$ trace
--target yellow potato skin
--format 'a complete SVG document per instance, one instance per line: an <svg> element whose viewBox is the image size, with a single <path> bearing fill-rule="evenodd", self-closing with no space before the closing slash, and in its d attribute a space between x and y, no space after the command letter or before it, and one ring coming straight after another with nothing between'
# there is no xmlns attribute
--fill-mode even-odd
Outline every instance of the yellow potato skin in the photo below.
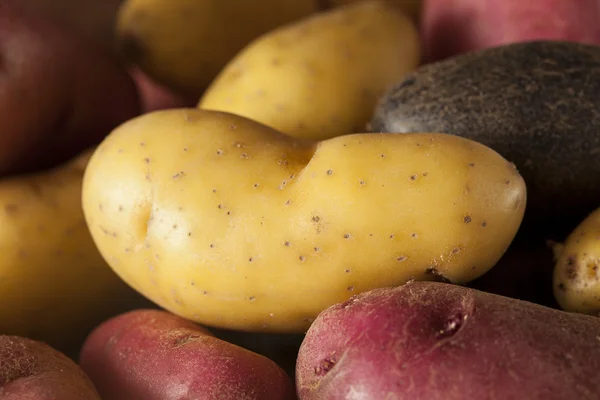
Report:
<svg viewBox="0 0 600 400"><path fill-rule="evenodd" d="M364 132L377 101L388 87L396 83L406 74L417 68L420 60L420 43L414 23L391 4L380 1L364 1L341 7L274 30L251 43L229 63L209 87L198 104L199 108L229 112L255 120L294 137L321 140L343 134Z"/></svg>
<svg viewBox="0 0 600 400"><path fill-rule="evenodd" d="M564 244L558 244L554 246L556 262L554 272L554 295L561 308L566 311L596 315L600 315L600 208L592 213L580 223L568 237Z"/></svg>
<svg viewBox="0 0 600 400"><path fill-rule="evenodd" d="M117 46L126 59L137 64L150 76L170 87L187 94L199 96L229 60L249 42L260 35L279 26L307 16L319 10L319 2L314 0L136 0L125 0L117 15L116 36Z"/></svg>
<svg viewBox="0 0 600 400"><path fill-rule="evenodd" d="M195 109L158 111L132 120L112 132L96 151L86 171L83 192L84 213L96 245L115 271L129 284L165 309L203 324L241 330L273 332L302 332L323 308L372 288L400 284L411 279L436 279L439 274L454 282L463 283L478 277L494 265L512 241L523 216L526 200L526 186L514 166L486 147L463 138L439 134L360 134L343 136L318 143L289 137L251 120L231 114Z"/></svg>
<svg viewBox="0 0 600 400"><path fill-rule="evenodd" d="M55 169L29 175L0 180L0 294L0 332L42 340L63 351L69 351L82 342L89 330L106 318L141 303L141 297L121 281L105 262L95 246L84 219L81 202L81 194L84 169L93 151L88 151L70 162Z"/></svg>

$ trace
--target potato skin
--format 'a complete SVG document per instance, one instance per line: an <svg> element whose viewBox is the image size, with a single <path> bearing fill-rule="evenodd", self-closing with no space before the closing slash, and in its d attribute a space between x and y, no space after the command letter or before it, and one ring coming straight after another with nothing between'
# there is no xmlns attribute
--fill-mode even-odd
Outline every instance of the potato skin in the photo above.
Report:
<svg viewBox="0 0 600 400"><path fill-rule="evenodd" d="M311 0L262 0L258 2L250 2L246 0L180 0L176 1L148 0L125 0L118 13L116 30L117 46L125 58L138 66L152 78L170 88L198 99L209 84L230 59L248 43L256 37L283 24L308 16L318 10L319 1Z"/></svg>
<svg viewBox="0 0 600 400"><path fill-rule="evenodd" d="M299 353L296 372L297 389L300 400L369 398L378 399L426 399L430 400L497 399L559 400L566 399L598 399L600 394L597 372L600 367L600 319L556 310L534 304L448 284L433 282L412 282L399 287L378 289L358 295L346 302L334 305L320 314L308 331Z"/></svg>
<svg viewBox="0 0 600 400"><path fill-rule="evenodd" d="M84 170L93 150L89 150L69 162L52 170L0 180L0 282L0 304L11 305L0 308L0 333L24 336L43 341L62 351L72 351L73 347L79 347L90 330L102 320L134 307L140 307L144 299L120 280L109 267L96 248L85 222L82 209L81 194Z"/></svg>
<svg viewBox="0 0 600 400"><path fill-rule="evenodd" d="M600 209L596 209L578 225L568 237L564 244L556 244L554 248L556 259L554 271L554 295L563 310L600 316Z"/></svg>
<svg viewBox="0 0 600 400"><path fill-rule="evenodd" d="M437 279L442 276L453 282L466 283L489 270L510 244L520 224L526 201L526 186L513 165L488 148L464 138L440 134L396 135L380 134L348 135L317 143L298 140L247 119L230 114L196 109L157 111L132 120L118 128L97 148L84 175L83 210L95 244L113 269L131 286L167 310L207 325L233 329L279 332L303 332L321 310L364 290L402 283L410 279Z"/></svg>
<svg viewBox="0 0 600 400"><path fill-rule="evenodd" d="M190 399L274 400L295 399L295 394L292 382L282 369L269 359L214 337L209 331L184 319L160 310L135 310L108 320L93 331L82 348L80 364L90 376L103 398L114 400L183 400Z"/></svg>
<svg viewBox="0 0 600 400"><path fill-rule="evenodd" d="M0 138L0 176L42 170L66 162L85 149L96 144L116 126L139 113L139 104L135 86L131 78L114 58L75 33L36 12L21 10L20 0L3 0L0 4L0 61L0 117L3 122L2 134Z"/></svg>
<svg viewBox="0 0 600 400"><path fill-rule="evenodd" d="M384 1L369 0L351 4L318 14L269 32L252 42L227 65L209 86L198 104L200 108L229 112L249 118L292 136L316 140L321 140L344 134L364 132L377 101L389 87L418 66L420 58L420 47L418 33L414 23L393 5Z"/></svg>
<svg viewBox="0 0 600 400"><path fill-rule="evenodd" d="M371 123L370 131L399 133L420 132L444 132L470 138L490 147L515 164L525 180L528 190L528 210L525 216L524 228L532 228L543 232L546 238L564 237L576 221L580 221L600 204L600 159L596 153L600 146L597 133L600 126L600 47L564 42L537 41L529 43L521 43L482 50L424 66L400 82L381 99Z"/></svg>
<svg viewBox="0 0 600 400"><path fill-rule="evenodd" d="M90 380L76 363L63 354L44 343L17 336L1 335L0 340L0 399L5 400L100 400L100 396Z"/></svg>

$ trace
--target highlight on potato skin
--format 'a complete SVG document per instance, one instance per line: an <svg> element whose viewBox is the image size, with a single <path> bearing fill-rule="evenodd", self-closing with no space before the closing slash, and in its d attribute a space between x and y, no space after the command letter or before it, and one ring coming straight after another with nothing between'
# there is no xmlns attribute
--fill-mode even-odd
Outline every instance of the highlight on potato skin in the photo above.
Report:
<svg viewBox="0 0 600 400"><path fill-rule="evenodd" d="M73 351L83 340L88 331L105 318L143 303L141 296L125 284L111 269L98 251L90 234L83 215L81 195L84 171L94 149L89 149L67 163L50 170L0 180L0 247L2 254L0 261L0 303L6 305L0 308L0 333L25 336L46 342L61 351Z"/></svg>
<svg viewBox="0 0 600 400"><path fill-rule="evenodd" d="M356 2L302 19L269 32L253 41L234 57L211 83L198 104L199 108L228 112L249 118L292 136L315 140L322 140L344 134L364 132L378 99L389 87L418 67L421 53L418 32L414 23L391 2L376 0Z"/></svg>
<svg viewBox="0 0 600 400"><path fill-rule="evenodd" d="M526 204L526 186L515 167L491 149L467 139L445 134L355 134L318 142L292 138L251 120L231 114L197 109L180 109L155 112L133 119L111 133L94 154L84 176L83 205L86 221L98 248L109 264L125 282L165 309L200 323L223 328L269 332L303 332L322 309L364 290L416 280L446 279L456 283L468 282L489 270L507 249L520 225Z"/></svg>
<svg viewBox="0 0 600 400"><path fill-rule="evenodd" d="M600 208L594 211L579 224L568 237L564 243L555 244L553 248L555 255L556 262L554 270L554 296L563 310L600 316Z"/></svg>
<svg viewBox="0 0 600 400"><path fill-rule="evenodd" d="M235 400L294 400L295 396L293 382L277 364L265 357L217 338L208 330L189 321L161 310L140 309L116 316L106 321L93 330L82 348L80 364L91 378L104 399L123 400L206 399Z"/></svg>
<svg viewBox="0 0 600 400"><path fill-rule="evenodd" d="M397 287L382 288L359 294L322 312L309 329L299 351L296 367L296 386L300 400L339 400L351 398L453 400L478 399L526 399L530 400L597 399L600 395L597 372L600 367L600 318L569 313L535 304L462 287L438 282L413 282Z"/></svg>

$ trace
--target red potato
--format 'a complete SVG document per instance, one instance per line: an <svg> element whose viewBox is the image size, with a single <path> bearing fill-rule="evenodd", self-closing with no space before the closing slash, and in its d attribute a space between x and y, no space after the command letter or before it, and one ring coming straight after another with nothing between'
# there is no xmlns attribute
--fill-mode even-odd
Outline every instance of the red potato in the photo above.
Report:
<svg viewBox="0 0 600 400"><path fill-rule="evenodd" d="M77 364L60 352L41 342L31 340L23 337L1 335L0 340L0 400L100 400L100 397L90 380Z"/></svg>
<svg viewBox="0 0 600 400"><path fill-rule="evenodd" d="M81 35L31 9L21 9L19 0L1 0L0 5L0 118L3 122L0 138L0 176L45 169L67 161L83 150L97 144L116 126L139 114L139 103L135 84L125 69L113 56Z"/></svg>
<svg viewBox="0 0 600 400"><path fill-rule="evenodd" d="M600 0L579 0L575 1L555 0L535 0L531 1L515 0L424 0L421 25L425 59L430 62L474 50L512 43L540 39L573 41L590 44L600 44Z"/></svg>
<svg viewBox="0 0 600 400"><path fill-rule="evenodd" d="M184 319L160 310L136 310L110 319L95 329L83 345L80 363L95 384L103 398L114 400L180 400L212 399L252 400L259 399L270 400L291 399L295 398L292 381L279 366L267 358L214 337L209 331Z"/></svg>
<svg viewBox="0 0 600 400"><path fill-rule="evenodd" d="M358 295L321 313L310 328L300 348L296 370L297 390L301 400L324 399L399 399L456 400L474 399L531 400L600 399L600 318L569 313L526 302L449 284L430 282L412 282L399 287L378 289Z"/></svg>

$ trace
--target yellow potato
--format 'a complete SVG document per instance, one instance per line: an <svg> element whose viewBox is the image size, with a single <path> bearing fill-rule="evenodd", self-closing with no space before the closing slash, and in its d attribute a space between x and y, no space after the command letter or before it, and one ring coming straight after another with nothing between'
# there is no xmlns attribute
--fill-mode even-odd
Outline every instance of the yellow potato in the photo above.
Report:
<svg viewBox="0 0 600 400"><path fill-rule="evenodd" d="M18 335L45 341L63 351L69 351L82 342L89 330L106 318L141 303L141 297L120 280L101 257L93 242L84 219L81 203L83 171L92 152L86 152L75 160L56 169L34 174L0 180L0 299L0 333Z"/></svg>
<svg viewBox="0 0 600 400"><path fill-rule="evenodd" d="M182 92L199 97L211 81L234 55L253 39L266 32L279 26L299 19L318 11L319 1L313 0L125 0L118 13L116 32L118 48L128 60L137 64L150 76L163 83Z"/></svg>
<svg viewBox="0 0 600 400"><path fill-rule="evenodd" d="M526 200L526 187L515 167L489 148L464 138L440 134L354 134L318 142L294 139L253 121L231 114L195 109L175 109L147 114L132 120L113 131L97 150L86 171L83 190L84 213L94 240L106 260L125 281L153 301L176 314L207 325L244 330L279 332L303 332L320 311L357 293L378 287L401 284L406 281L444 278L460 284L480 276L493 266L511 243L523 216Z"/></svg>
<svg viewBox="0 0 600 400"><path fill-rule="evenodd" d="M588 216L568 237L564 244L558 244L554 246L554 250L556 262L554 272L554 295L561 308L567 311L589 314L600 315L600 208Z"/></svg>
<svg viewBox="0 0 600 400"><path fill-rule="evenodd" d="M254 41L232 60L210 86L198 104L200 108L227 112L250 118L292 136L320 140L339 135L365 131L379 97L383 95L386 89L418 66L420 57L420 47L417 30L412 22L392 5L381 1L364 1L335 9L275 30Z"/></svg>

